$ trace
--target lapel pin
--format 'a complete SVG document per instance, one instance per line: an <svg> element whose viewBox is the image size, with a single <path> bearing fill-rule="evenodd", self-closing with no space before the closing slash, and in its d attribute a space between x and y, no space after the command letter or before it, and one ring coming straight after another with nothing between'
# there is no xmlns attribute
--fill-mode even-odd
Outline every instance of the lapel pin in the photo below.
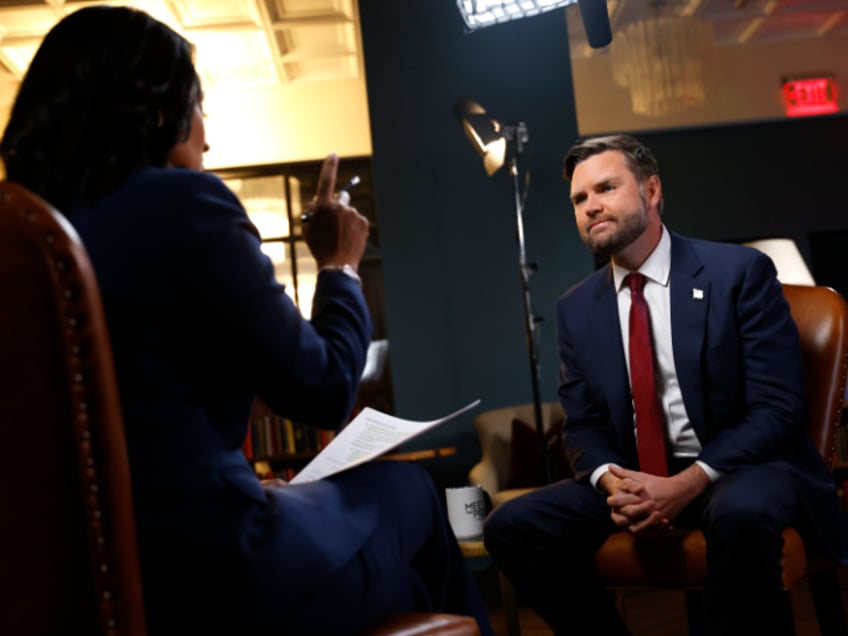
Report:
<svg viewBox="0 0 848 636"><path fill-rule="evenodd" d="M692 295L693 299L700 300L704 299L704 293L702 289L697 288L693 288L692 291Z"/></svg>

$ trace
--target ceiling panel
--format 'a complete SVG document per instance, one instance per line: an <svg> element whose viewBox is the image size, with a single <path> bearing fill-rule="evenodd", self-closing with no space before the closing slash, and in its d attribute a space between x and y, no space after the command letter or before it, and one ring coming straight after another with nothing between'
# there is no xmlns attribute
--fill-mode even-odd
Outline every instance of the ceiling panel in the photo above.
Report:
<svg viewBox="0 0 848 636"><path fill-rule="evenodd" d="M758 31L757 36L758 41L784 40L790 38L816 38L826 33L825 26L832 17L835 12L820 10L818 11L776 11L766 20Z"/></svg>
<svg viewBox="0 0 848 636"><path fill-rule="evenodd" d="M358 36L357 14L353 0L136 0L131 3L170 25L196 45L198 66L207 82L231 82L235 85L337 80L361 77L361 54ZM20 78L45 33L63 16L83 6L94 4L127 4L121 1L41 0L21 0L10 2L0 0L0 63L15 77Z"/></svg>
<svg viewBox="0 0 848 636"><path fill-rule="evenodd" d="M210 28L261 28L261 17L256 4L254 0L171 0L175 12L183 26L187 29Z"/></svg>
<svg viewBox="0 0 848 636"><path fill-rule="evenodd" d="M259 86L279 83L280 79L275 63L274 47L270 44L264 31L257 28L232 30L196 30L187 35L197 48L197 68L206 91L223 86L232 87Z"/></svg>

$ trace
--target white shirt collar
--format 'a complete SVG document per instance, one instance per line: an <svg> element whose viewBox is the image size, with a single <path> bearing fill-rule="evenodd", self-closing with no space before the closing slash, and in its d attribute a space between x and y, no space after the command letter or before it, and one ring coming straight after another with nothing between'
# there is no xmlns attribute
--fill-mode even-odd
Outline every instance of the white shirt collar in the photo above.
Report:
<svg viewBox="0 0 848 636"><path fill-rule="evenodd" d="M655 248L638 270L649 279L665 287L669 283L670 269L671 248L670 235L663 224L661 238ZM613 273L616 290L620 290L625 276L631 272L625 268L612 262Z"/></svg>

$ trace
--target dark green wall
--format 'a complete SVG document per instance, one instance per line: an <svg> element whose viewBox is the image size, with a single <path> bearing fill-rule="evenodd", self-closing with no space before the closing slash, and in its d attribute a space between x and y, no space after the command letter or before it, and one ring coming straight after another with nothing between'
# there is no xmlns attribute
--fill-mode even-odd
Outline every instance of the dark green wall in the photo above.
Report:
<svg viewBox="0 0 848 636"><path fill-rule="evenodd" d="M524 334L511 180L504 169L489 178L451 110L458 97L467 97L483 105L489 114L505 122L526 121L530 134L530 148L523 164L532 173L525 215L527 257L540 263L540 272L530 280L536 313L541 315L541 387L543 400L554 400L557 369L553 308L557 296L592 270L592 258L578 237L560 168L563 154L577 137L565 21L561 10L467 34L454 0L359 0L372 132L376 203L380 226L388 325L397 413L402 417L431 419L481 397L480 410L532 400L530 370ZM708 238L731 239L773 234L798 238L805 252L807 230L848 227L842 183L848 156L848 118L833 118L638 135L657 151L666 193L666 222L675 230ZM409 447L452 443L475 453L471 414L424 436Z"/></svg>
<svg viewBox="0 0 848 636"><path fill-rule="evenodd" d="M848 117L837 116L638 135L657 153L666 197L666 223L681 232L717 240L740 240L770 236L783 236L795 239L809 264L811 256L808 241L808 233L848 228L848 200L845 187L848 176Z"/></svg>
<svg viewBox="0 0 848 636"><path fill-rule="evenodd" d="M579 241L567 203L567 188L560 175L562 152L577 136L564 15L556 12L468 34L453 0L401 1L361 0L360 5L372 132L376 204L380 225L387 313L397 414L403 417L433 419L479 397L483 400L479 410L532 400L529 358L524 338L522 301L511 180L504 168L490 178L454 116L453 105L462 96L481 103L491 115L505 122L526 121L531 143L523 163L531 172L531 184L524 216L528 258L539 261L541 271L530 280L536 312L546 318L540 329L542 399L554 399L556 368L552 307L563 288L591 270L591 257ZM421 441L453 443L456 433L470 431L470 416L434 432Z"/></svg>

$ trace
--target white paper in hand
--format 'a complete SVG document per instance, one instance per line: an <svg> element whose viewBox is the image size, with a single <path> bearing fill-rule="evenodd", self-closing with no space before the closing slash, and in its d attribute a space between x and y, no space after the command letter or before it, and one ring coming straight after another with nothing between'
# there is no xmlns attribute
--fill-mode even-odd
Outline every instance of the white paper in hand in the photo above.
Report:
<svg viewBox="0 0 848 636"><path fill-rule="evenodd" d="M368 461L394 448L402 443L475 407L481 402L477 400L450 414L439 419L425 422L405 420L368 407L364 408L337 436L288 483L295 484L318 480Z"/></svg>

